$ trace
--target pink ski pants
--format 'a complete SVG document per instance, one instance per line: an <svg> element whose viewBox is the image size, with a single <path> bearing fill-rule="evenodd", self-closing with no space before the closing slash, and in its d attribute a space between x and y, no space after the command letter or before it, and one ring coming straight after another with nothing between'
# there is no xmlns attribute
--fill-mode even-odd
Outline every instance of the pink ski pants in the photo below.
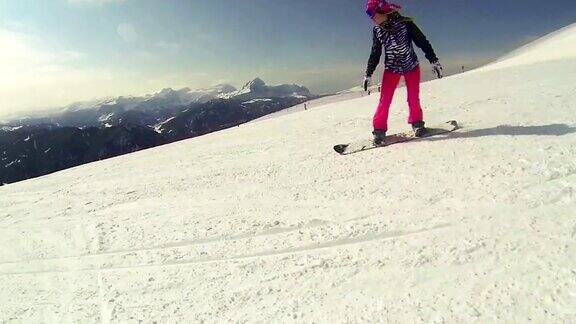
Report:
<svg viewBox="0 0 576 324"><path fill-rule="evenodd" d="M420 104L419 93L421 73L419 65L416 69L404 75L393 73L388 71L384 71L382 82L381 92L379 104L373 119L373 125L374 129L387 131L388 127L387 123L389 114L389 109L392 102L393 96L401 77L404 76L406 84L409 112L408 123L410 124L423 120L423 113Z"/></svg>

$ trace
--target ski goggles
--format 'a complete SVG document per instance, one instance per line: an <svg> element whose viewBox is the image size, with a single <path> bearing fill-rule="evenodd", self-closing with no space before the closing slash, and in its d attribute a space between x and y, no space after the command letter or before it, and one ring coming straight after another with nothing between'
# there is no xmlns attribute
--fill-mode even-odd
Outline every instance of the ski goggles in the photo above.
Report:
<svg viewBox="0 0 576 324"><path fill-rule="evenodd" d="M374 17L377 13L382 14L387 14L400 10L402 7L398 5L394 4L385 3L385 4L377 6L369 6L366 10L367 15L371 18L375 18Z"/></svg>

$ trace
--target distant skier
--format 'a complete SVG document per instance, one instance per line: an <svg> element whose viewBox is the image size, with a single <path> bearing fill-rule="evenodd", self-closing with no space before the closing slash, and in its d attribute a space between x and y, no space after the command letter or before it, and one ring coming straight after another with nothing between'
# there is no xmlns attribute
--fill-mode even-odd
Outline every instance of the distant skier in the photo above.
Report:
<svg viewBox="0 0 576 324"><path fill-rule="evenodd" d="M375 25L373 29L373 41L371 53L368 63L364 84L365 91L370 85L372 75L380 61L383 46L385 51L385 69L382 80L382 85L379 104L373 119L373 125L374 145L382 145L385 140L389 110L395 90L401 77L404 76L407 88L409 111L408 123L412 125L415 136L420 137L426 133L419 96L420 80L421 76L418 58L413 47L413 42L424 51L426 57L433 66L434 71L438 78L442 78L442 67L431 45L417 25L410 18L402 16L398 11L402 7L383 0L368 0L366 12L373 21Z"/></svg>

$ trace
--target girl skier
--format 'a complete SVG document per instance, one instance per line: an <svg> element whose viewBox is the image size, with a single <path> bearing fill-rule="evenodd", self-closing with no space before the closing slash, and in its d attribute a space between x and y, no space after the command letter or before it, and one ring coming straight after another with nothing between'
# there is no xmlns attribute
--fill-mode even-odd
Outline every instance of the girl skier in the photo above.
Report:
<svg viewBox="0 0 576 324"><path fill-rule="evenodd" d="M398 12L401 7L383 0L368 0L366 12L373 21L375 25L373 29L373 43L364 81L364 87L367 91L373 73L379 63L383 46L385 50L385 69L382 81L381 94L379 104L373 119L373 125L374 145L382 145L385 140L389 110L395 90L401 77L404 76L407 89L409 110L408 123L412 125L415 136L420 137L426 133L419 96L420 78L420 71L418 58L413 47L413 42L424 51L426 57L432 65L438 78L442 78L442 68L431 45L422 32L410 18L402 16Z"/></svg>

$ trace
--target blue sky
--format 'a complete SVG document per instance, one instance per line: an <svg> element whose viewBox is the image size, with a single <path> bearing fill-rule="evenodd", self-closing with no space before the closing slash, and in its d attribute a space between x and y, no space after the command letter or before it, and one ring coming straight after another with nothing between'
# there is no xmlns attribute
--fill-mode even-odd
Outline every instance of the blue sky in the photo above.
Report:
<svg viewBox="0 0 576 324"><path fill-rule="evenodd" d="M110 95L135 95L157 91L165 87L203 87L224 82L238 86L258 76L270 84L285 83L303 84L318 93L353 87L362 79L371 43L371 23L364 14L365 0L189 0L0 0L0 69L4 72L0 79L0 113L37 107L55 106L76 100L95 98ZM413 16L432 43L441 61L448 70L464 65L471 66L484 63L536 38L576 21L576 0L541 1L531 0L486 1L470 0L399 0L405 15Z"/></svg>

